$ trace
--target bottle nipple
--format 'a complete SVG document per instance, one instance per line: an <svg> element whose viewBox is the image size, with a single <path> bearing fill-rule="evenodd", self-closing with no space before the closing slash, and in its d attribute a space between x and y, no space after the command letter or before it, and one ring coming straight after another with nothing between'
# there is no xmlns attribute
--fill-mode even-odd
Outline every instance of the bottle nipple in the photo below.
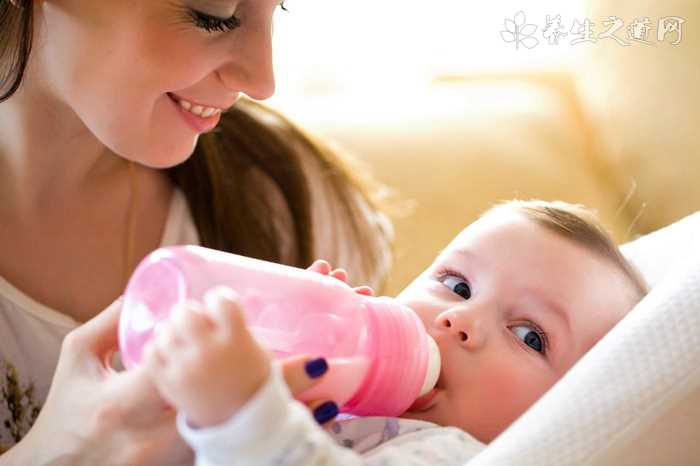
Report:
<svg viewBox="0 0 700 466"><path fill-rule="evenodd" d="M429 355L428 364L424 383L419 394L419 396L425 395L434 388L438 380L441 370L441 361L440 352L436 342L431 336L427 335Z"/></svg>

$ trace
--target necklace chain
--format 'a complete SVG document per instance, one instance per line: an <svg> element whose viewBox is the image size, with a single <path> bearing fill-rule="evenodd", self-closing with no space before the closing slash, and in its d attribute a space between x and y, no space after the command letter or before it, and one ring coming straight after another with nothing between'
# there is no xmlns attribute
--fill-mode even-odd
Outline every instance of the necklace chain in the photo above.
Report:
<svg viewBox="0 0 700 466"><path fill-rule="evenodd" d="M128 167L130 186L129 206L127 214L127 225L125 242L124 263L123 282L125 288L129 278L131 270L131 264L133 259L134 237L133 233L135 220L134 218L138 196L138 180L135 171L133 161L128 161Z"/></svg>

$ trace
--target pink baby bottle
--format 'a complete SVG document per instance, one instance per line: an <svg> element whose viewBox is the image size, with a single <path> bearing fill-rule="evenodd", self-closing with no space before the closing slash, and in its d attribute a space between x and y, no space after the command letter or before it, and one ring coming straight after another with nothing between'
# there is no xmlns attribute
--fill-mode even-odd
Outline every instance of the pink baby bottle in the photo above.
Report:
<svg viewBox="0 0 700 466"><path fill-rule="evenodd" d="M203 302L205 292L218 285L228 286L237 292L245 313L246 321L254 336L278 357L299 354L326 357L330 369L320 383L299 397L303 400L328 398L335 401L343 412L359 415L397 416L405 411L419 397L429 392L437 382L440 370L440 356L436 343L427 333L421 321L413 311L388 297L370 297L358 294L348 285L334 278L306 270L250 258L198 246L170 246L153 251L137 267L126 288L119 331L121 357L126 369L140 362L143 348L159 324L167 320L174 305L189 300Z"/></svg>

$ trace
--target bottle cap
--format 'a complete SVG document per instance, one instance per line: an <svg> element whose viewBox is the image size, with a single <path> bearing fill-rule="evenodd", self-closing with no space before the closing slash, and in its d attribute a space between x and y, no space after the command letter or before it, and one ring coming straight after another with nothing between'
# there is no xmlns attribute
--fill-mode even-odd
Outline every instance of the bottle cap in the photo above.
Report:
<svg viewBox="0 0 700 466"><path fill-rule="evenodd" d="M439 348L434 340L430 335L426 335L428 343L428 349L429 353L428 366L426 372L425 380L420 392L419 396L425 395L434 388L438 380L441 370L441 360Z"/></svg>

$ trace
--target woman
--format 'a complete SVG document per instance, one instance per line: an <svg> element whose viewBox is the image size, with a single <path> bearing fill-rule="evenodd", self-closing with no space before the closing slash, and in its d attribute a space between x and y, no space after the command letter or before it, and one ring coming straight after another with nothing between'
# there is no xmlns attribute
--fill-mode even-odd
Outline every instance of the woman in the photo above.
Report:
<svg viewBox="0 0 700 466"><path fill-rule="evenodd" d="M0 337L0 369L3 382L0 433L0 445L13 448L0 456L0 465L187 464L192 458L175 432L173 410L167 409L141 371L116 372L108 362L115 350L120 295L134 267L148 253L162 245L191 243L299 266L308 266L314 257L324 257L347 269L357 281L379 286L387 269L389 228L378 214L363 185L329 150L273 111L238 96L265 99L275 91L271 52L272 17L279 0L0 0ZM304 388L303 361L290 362L287 381L294 390Z"/></svg>

